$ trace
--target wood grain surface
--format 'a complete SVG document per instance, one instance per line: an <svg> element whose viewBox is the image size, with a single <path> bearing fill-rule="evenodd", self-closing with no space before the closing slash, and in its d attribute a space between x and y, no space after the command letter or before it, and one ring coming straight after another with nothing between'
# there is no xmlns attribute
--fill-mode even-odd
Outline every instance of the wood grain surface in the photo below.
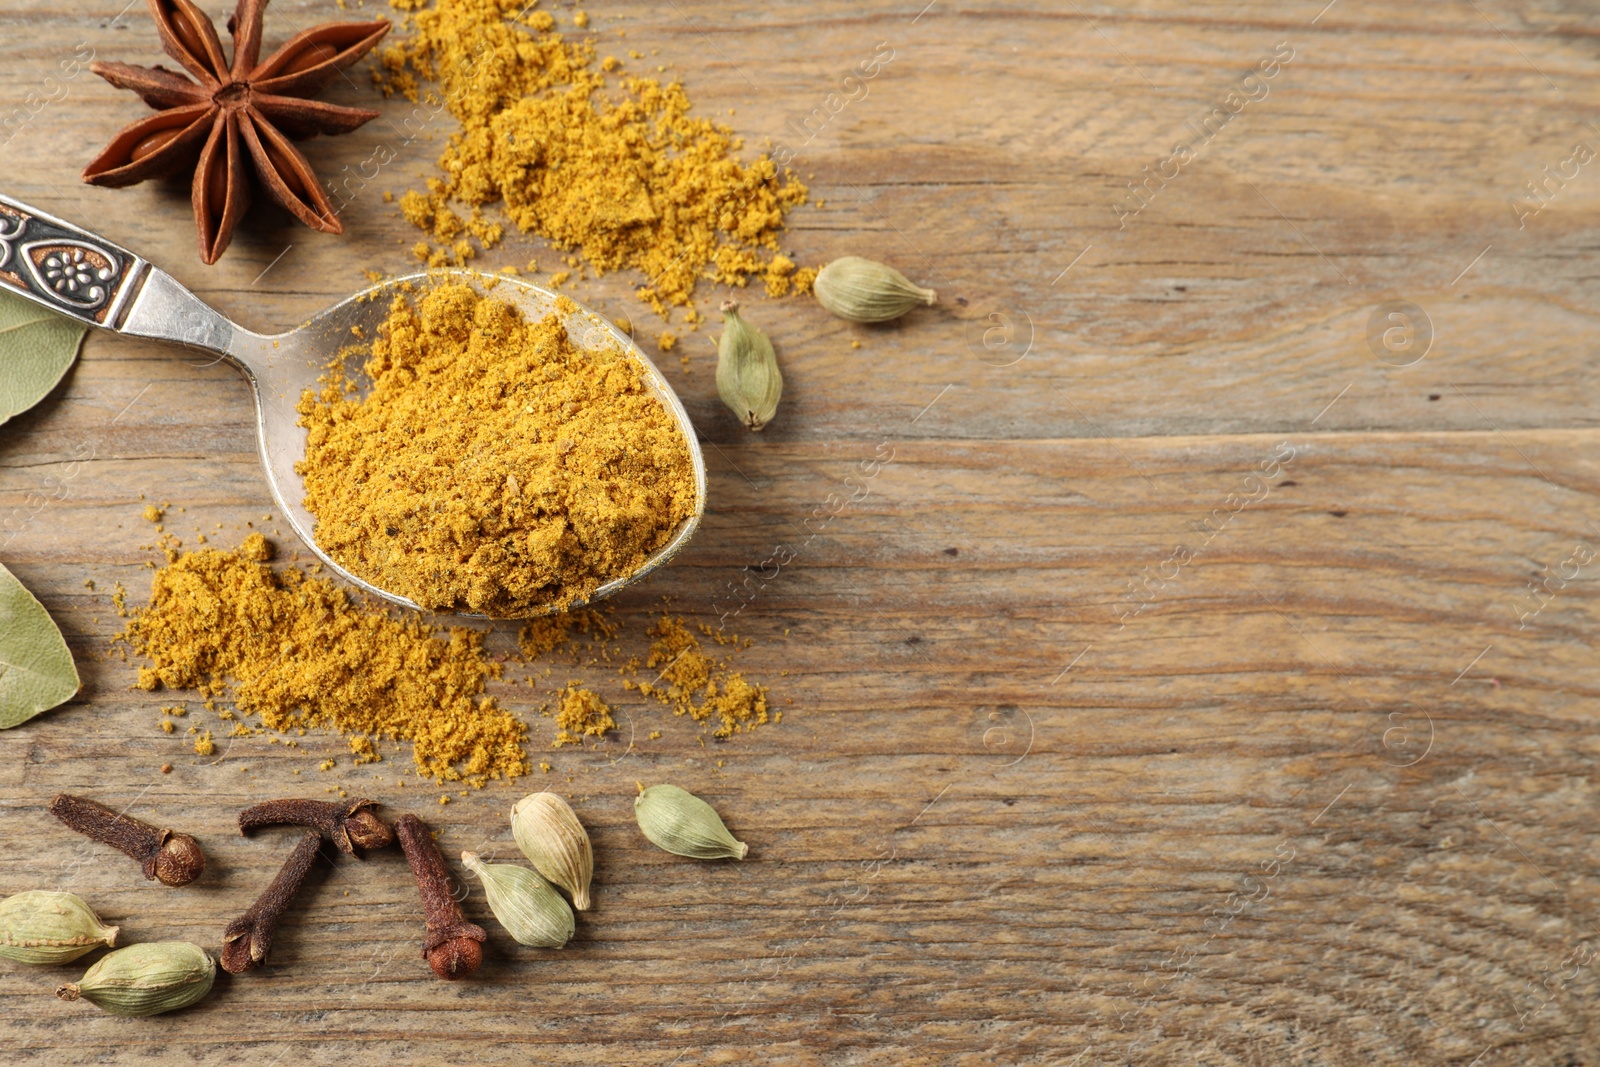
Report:
<svg viewBox="0 0 1600 1067"><path fill-rule="evenodd" d="M594 1L587 9L604 50L639 49L757 148L785 144L818 202L793 213L786 249L808 265L848 252L885 258L941 293L941 306L882 329L847 326L803 300L750 299L749 316L777 339L788 385L779 419L759 437L742 432L714 398L710 331L683 333L688 365L662 358L704 439L712 481L707 522L679 561L614 602L633 651L662 604L755 640L735 664L771 686L784 722L718 745L585 664L497 690L547 740L537 704L569 677L591 679L618 703L618 735L596 748L550 753L551 774L463 794L411 778L405 752L356 769L339 738L309 735L298 753L249 736L204 759L156 726L166 695L130 690L134 665L112 653L114 582L142 602L153 558L142 501L170 502L169 530L227 545L272 522L241 377L194 355L97 334L56 393L0 430L0 559L40 596L67 632L86 684L71 704L0 736L0 892L72 888L133 940L216 940L275 870L290 837L232 833L236 811L262 798L345 789L430 820L445 850L514 851L504 815L528 787L568 794L596 841L596 904L562 952L522 950L493 925L475 882L465 907L493 931L480 976L446 986L423 965L415 888L396 854L326 866L280 933L271 961L184 1014L130 1023L50 996L76 969L0 967L0 1040L9 1063L958 1064L1592 1064L1600 1062L1600 792L1595 781L1600 556L1596 229L1600 211L1600 8L1587 0L1290 1L1038 0L1004 5ZM76 50L143 64L159 59L142 4L8 0L0 11L0 167L5 191L141 252L246 326L281 330L365 284L361 270L408 270L414 233L379 194L419 186L449 127L405 141L401 100L356 134L307 146L326 178L390 145L396 161L347 204L343 239L314 234L258 208L216 268L198 263L183 188L84 188L79 169L140 106L87 74L60 76ZM201 837L213 865L184 891L145 884L122 858L64 834L44 808L56 790L79 791ZM753 855L740 865L679 861L643 843L630 817L635 780L673 780L714 800ZM659 329L624 274L573 281L571 294L654 335ZM279 2L268 12L267 45L341 13L331 1ZM557 252L515 237L479 262L560 268ZM842 108L827 100L880 45L894 58ZM375 96L359 76L327 98L367 106ZM515 629L494 626L490 649L509 650Z"/></svg>

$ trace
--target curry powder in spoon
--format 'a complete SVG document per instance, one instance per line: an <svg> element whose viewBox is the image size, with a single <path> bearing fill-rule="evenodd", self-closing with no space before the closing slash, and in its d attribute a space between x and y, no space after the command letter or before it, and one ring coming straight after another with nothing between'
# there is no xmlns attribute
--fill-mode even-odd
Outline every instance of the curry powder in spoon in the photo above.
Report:
<svg viewBox="0 0 1600 1067"><path fill-rule="evenodd" d="M359 394L348 378L303 395L298 408L309 439L300 471L319 546L351 573L427 608L511 617L587 599L600 584L636 571L694 510L695 485L688 445L666 407L645 388L638 363L613 346L589 350L574 344L557 314L527 322L514 306L461 284L442 284L413 299L397 297L364 365L371 387Z"/></svg>

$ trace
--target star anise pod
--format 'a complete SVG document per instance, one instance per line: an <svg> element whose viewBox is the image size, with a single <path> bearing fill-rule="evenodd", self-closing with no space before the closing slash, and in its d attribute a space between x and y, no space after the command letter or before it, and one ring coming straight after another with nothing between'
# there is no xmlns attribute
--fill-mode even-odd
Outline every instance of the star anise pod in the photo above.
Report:
<svg viewBox="0 0 1600 1067"><path fill-rule="evenodd" d="M338 106L310 99L374 47L391 26L387 21L323 24L298 34L264 61L258 62L266 0L240 0L228 26L235 48L229 65L213 23L191 0L148 0L165 51L197 79L163 68L95 61L89 69L116 87L135 91L159 113L124 128L82 174L85 182L118 188L194 168L192 196L201 260L213 264L226 248L251 194L245 151L258 179L272 198L305 224L322 232L342 233L342 224L312 168L291 140L350 132L380 114L376 111Z"/></svg>

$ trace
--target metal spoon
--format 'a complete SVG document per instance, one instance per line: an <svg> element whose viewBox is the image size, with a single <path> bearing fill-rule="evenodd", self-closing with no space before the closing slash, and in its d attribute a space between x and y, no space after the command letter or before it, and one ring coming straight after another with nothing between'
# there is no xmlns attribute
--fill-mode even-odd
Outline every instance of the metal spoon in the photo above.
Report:
<svg viewBox="0 0 1600 1067"><path fill-rule="evenodd" d="M239 366L250 383L255 399L259 447L272 496L296 533L323 563L357 587L404 607L419 608L410 599L377 587L344 569L315 543L315 518L303 507L304 485L294 466L304 456L306 433L294 409L305 389L314 388L333 357L357 336L371 337L388 313L391 295L407 283L422 283L445 276L472 284L481 291L492 283L495 296L515 304L530 321L557 312L557 294L520 280L462 270L409 275L363 290L284 334L262 336L234 324L147 261L98 236L0 194L0 287L85 324L131 336L177 342L213 353ZM691 457L696 488L694 509L668 540L633 573L607 581L586 602L601 599L645 577L680 552L699 525L705 506L706 472L696 434L679 399L653 363L625 333L590 309L580 306L565 318L569 336L583 348L612 344L638 362L646 388L660 400L682 431ZM562 609L551 605L530 609L528 615L549 614ZM359 381L359 356L346 369Z"/></svg>

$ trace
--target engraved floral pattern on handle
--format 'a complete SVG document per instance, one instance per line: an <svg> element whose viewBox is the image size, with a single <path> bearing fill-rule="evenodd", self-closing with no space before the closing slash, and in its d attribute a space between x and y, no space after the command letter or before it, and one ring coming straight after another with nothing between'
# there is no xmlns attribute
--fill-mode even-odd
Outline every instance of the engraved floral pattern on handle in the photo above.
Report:
<svg viewBox="0 0 1600 1067"><path fill-rule="evenodd" d="M107 251L89 243L63 240L48 240L22 245L22 259L34 281L48 290L63 304L86 310L97 308L107 300L112 290L110 283L119 274L119 264L115 257Z"/></svg>
<svg viewBox="0 0 1600 1067"><path fill-rule="evenodd" d="M0 287L31 299L58 312L103 327L118 315L132 281L137 277L142 261L132 254L88 232L0 194Z"/></svg>

